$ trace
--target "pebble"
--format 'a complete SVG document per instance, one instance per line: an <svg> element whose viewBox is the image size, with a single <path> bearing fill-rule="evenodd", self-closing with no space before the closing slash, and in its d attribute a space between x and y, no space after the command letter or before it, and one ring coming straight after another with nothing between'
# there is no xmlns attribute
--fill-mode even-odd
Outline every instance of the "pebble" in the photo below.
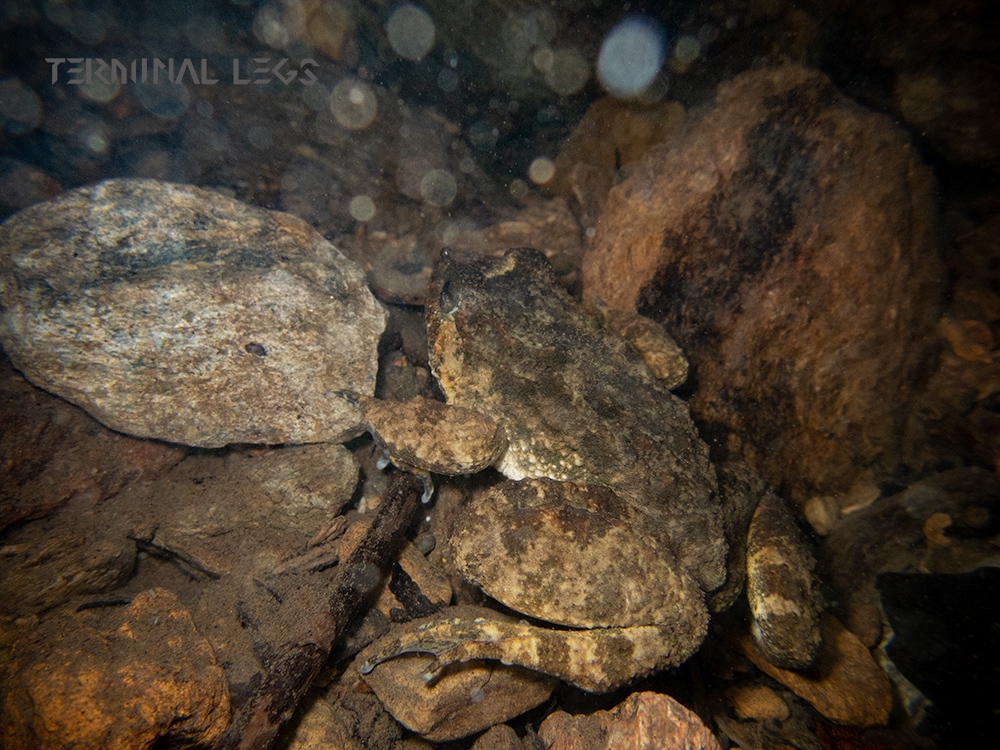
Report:
<svg viewBox="0 0 1000 750"><path fill-rule="evenodd" d="M760 721L772 720L783 721L789 717L790 713L787 703L773 690L766 685L737 685L726 690L724 696L735 712L739 719L744 720L752 719Z"/></svg>

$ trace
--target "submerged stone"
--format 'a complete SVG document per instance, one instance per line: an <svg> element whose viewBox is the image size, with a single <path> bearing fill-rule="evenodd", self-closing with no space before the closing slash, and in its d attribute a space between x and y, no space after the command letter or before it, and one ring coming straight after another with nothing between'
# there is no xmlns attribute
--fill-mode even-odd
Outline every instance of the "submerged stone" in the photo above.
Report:
<svg viewBox="0 0 1000 750"><path fill-rule="evenodd" d="M364 430L362 410L339 392L373 393L379 340L387 315L368 290L361 270L303 221L287 214L251 207L208 190L148 180L115 179L74 190L24 210L0 226L0 340L16 367L33 383L76 404L113 429L139 436L211 448L233 443L299 443L347 440Z"/></svg>

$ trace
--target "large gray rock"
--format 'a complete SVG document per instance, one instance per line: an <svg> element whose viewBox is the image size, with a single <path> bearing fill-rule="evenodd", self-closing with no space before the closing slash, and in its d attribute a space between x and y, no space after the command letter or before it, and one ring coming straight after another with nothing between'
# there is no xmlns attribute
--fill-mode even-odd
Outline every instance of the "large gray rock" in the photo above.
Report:
<svg viewBox="0 0 1000 750"><path fill-rule="evenodd" d="M135 435L206 447L238 443L297 443L345 440L363 431L361 409L336 394L342 390L372 394L377 366L377 346L387 316L368 290L360 270L304 222L290 215L250 207L211 191L147 180L109 180L25 209L0 226L0 340L16 367L32 382L80 406L109 427Z"/></svg>

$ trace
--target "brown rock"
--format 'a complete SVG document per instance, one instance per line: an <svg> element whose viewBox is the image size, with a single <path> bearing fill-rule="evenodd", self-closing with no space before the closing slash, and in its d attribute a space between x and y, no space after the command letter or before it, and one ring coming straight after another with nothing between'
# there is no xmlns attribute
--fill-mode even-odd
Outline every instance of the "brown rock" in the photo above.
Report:
<svg viewBox="0 0 1000 750"><path fill-rule="evenodd" d="M600 711L584 716L572 716L562 711L554 712L541 723L539 734L549 750L718 750L720 746L714 736L694 713L669 696L650 692L635 693L610 711Z"/></svg>
<svg viewBox="0 0 1000 750"><path fill-rule="evenodd" d="M473 750L523 750L525 747L516 733L511 727L505 724L499 724L490 728L477 739L473 745Z"/></svg>
<svg viewBox="0 0 1000 750"><path fill-rule="evenodd" d="M399 238L387 238L380 242L381 249L375 257L369 279L373 291L382 301L406 305L423 305L431 273L433 261L425 246L413 235Z"/></svg>
<svg viewBox="0 0 1000 750"><path fill-rule="evenodd" d="M743 636L740 642L741 651L759 668L815 707L822 715L838 723L861 726L886 725L892 704L892 686L888 677L875 661L864 644L833 617L825 613L822 618L823 630L822 646L815 669L809 675L782 669L771 664L758 653L747 636Z"/></svg>
<svg viewBox="0 0 1000 750"><path fill-rule="evenodd" d="M882 622L875 576L885 572L910 572L917 570L940 573L966 572L984 564L996 553L988 529L982 525L982 517L995 517L1000 499L1000 481L994 473L978 468L961 468L926 477L900 493L880 499L869 506L844 516L820 547L818 555L824 578L836 592L837 614L852 632L868 646L873 646L882 638Z"/></svg>
<svg viewBox="0 0 1000 750"><path fill-rule="evenodd" d="M74 596L101 594L112 591L132 577L136 563L136 544L123 533L109 530L108 518L90 515L74 516L68 524L57 513L54 518L16 529L5 538L2 550L3 564L0 568L0 612L14 617L40 613L55 608ZM52 534L45 533L51 529L57 530Z"/></svg>
<svg viewBox="0 0 1000 750"><path fill-rule="evenodd" d="M165 589L153 589L138 595L125 610L90 610L50 618L17 643L2 680L4 699L0 707L0 744L9 749L30 748L100 747L115 750L169 746L209 745L222 734L229 720L229 698L225 679L208 642L198 634L187 610Z"/></svg>
<svg viewBox="0 0 1000 750"><path fill-rule="evenodd" d="M364 746L350 731L349 724L343 712L338 711L338 707L320 698L302 710L301 715L294 723L294 727L287 732L291 738L287 745L287 750L363 750Z"/></svg>
<svg viewBox="0 0 1000 750"><path fill-rule="evenodd" d="M147 180L111 180L65 193L52 201L27 208L0 226L0 338L12 362L30 381L78 405L111 428L134 435L205 447L217 447L232 443L281 443L336 442L358 435L364 427L359 407L338 394L345 391L373 393L379 340L387 314L369 292L361 271L308 225L293 216L254 208L207 190Z"/></svg>
<svg viewBox="0 0 1000 750"><path fill-rule="evenodd" d="M939 323L939 329L941 333L947 340L953 352L958 356L967 361L985 361L989 352L993 349L994 344L991 330L984 322L977 320L960 320L944 316Z"/></svg>
<svg viewBox="0 0 1000 750"><path fill-rule="evenodd" d="M793 66L748 72L719 87L715 104L681 133L652 148L630 178L610 192L584 265L585 299L599 298L611 308L632 309L661 321L678 340L695 369L697 386L691 406L701 421L735 433L746 442L734 448L773 485L786 487L795 502L848 489L859 466L891 467L898 462L909 393L927 352L926 335L937 321L942 269L935 252L933 180L902 132L886 117L868 112L840 95L822 74Z"/></svg>
<svg viewBox="0 0 1000 750"><path fill-rule="evenodd" d="M15 159L0 156L0 215L19 210L38 202L46 200L62 192L62 186L40 169Z"/></svg>
<svg viewBox="0 0 1000 750"><path fill-rule="evenodd" d="M556 195L575 198L583 213L585 226L591 226L600 212L608 192L619 177L620 170L629 171L652 145L659 142L683 124L685 115L684 107L675 101L651 105L605 97L592 105L563 144L555 163L556 170L553 180L544 187Z"/></svg>
<svg viewBox="0 0 1000 750"><path fill-rule="evenodd" d="M93 505L118 492L131 482L158 476L181 460L185 452L177 446L132 438L104 428L80 409L30 385L13 368L5 357L0 357L0 476L0 531L13 524L41 517L74 498L84 505Z"/></svg>
<svg viewBox="0 0 1000 750"><path fill-rule="evenodd" d="M790 714L789 707L781 697L773 690L765 685L755 684L751 685L739 685L728 688L725 692L725 698L732 707L739 719L744 720L750 719L782 721L788 718Z"/></svg>

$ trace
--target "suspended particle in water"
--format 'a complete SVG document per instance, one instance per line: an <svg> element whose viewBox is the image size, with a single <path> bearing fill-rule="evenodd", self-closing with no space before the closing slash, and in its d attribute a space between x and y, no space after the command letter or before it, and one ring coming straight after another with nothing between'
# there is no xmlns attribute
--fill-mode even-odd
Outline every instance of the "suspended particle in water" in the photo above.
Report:
<svg viewBox="0 0 1000 750"><path fill-rule="evenodd" d="M556 169L552 160L546 157L538 157L531 162L528 171L528 177L535 183L540 185L548 182L554 177Z"/></svg>
<svg viewBox="0 0 1000 750"><path fill-rule="evenodd" d="M458 86L459 80L457 73L453 70L449 68L444 68L438 73L437 83L439 88L447 94L456 90Z"/></svg>
<svg viewBox="0 0 1000 750"><path fill-rule="evenodd" d="M568 96L579 92L590 78L590 69L586 61L576 49L564 49L553 52L551 67L544 73L544 79L547 86L559 95Z"/></svg>
<svg viewBox="0 0 1000 750"><path fill-rule="evenodd" d="M650 85L663 65L665 52L665 34L661 26L652 19L638 16L630 16L618 23L604 39L598 56L598 77L604 87L613 95L626 98L638 96Z"/></svg>
<svg viewBox="0 0 1000 750"><path fill-rule="evenodd" d="M349 212L352 218L359 222L366 222L371 220L376 215L376 207L372 198L367 195L356 195L350 201L348 207Z"/></svg>
<svg viewBox="0 0 1000 750"><path fill-rule="evenodd" d="M435 27L431 16L424 10L416 5L406 4L395 9L391 15L386 25L386 30L390 44L395 52L401 57L415 61L421 60L432 48L435 36Z"/></svg>
<svg viewBox="0 0 1000 750"><path fill-rule="evenodd" d="M701 45L699 41L696 37L690 35L680 36L675 46L673 56L681 63L686 66L694 62L700 55L701 49Z"/></svg>
<svg viewBox="0 0 1000 750"><path fill-rule="evenodd" d="M335 86L329 97L331 111L339 124L343 127L353 130L361 130L371 124L377 113L377 100L374 90L365 82L352 78L346 78Z"/></svg>
<svg viewBox="0 0 1000 750"><path fill-rule="evenodd" d="M509 192L515 199L520 200L526 197L529 192L529 186L525 181L518 178L514 178L509 185Z"/></svg>
<svg viewBox="0 0 1000 750"><path fill-rule="evenodd" d="M442 207L451 203L457 195L457 182L450 172L440 169L432 169L425 173L420 184L420 191L425 201L435 206Z"/></svg>

